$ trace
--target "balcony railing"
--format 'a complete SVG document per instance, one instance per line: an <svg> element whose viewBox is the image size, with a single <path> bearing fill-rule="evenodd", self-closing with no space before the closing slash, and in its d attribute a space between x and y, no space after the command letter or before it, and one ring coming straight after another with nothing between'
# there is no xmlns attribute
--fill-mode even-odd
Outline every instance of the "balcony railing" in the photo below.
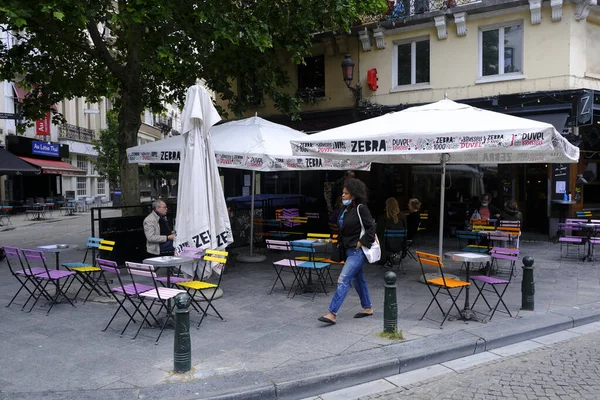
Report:
<svg viewBox="0 0 600 400"><path fill-rule="evenodd" d="M69 139L90 143L95 139L95 134L93 130L69 124L64 124L66 125L59 126L59 137Z"/></svg>
<svg viewBox="0 0 600 400"><path fill-rule="evenodd" d="M458 6L481 2L481 0L404 0L400 1L387 1L388 5L388 10L383 14L368 16L364 16L361 21L363 24L368 23L390 20L404 19L413 16L436 11L451 9Z"/></svg>
<svg viewBox="0 0 600 400"><path fill-rule="evenodd" d="M155 116L154 126L160 125L167 126L171 128L172 126L172 117L160 116Z"/></svg>

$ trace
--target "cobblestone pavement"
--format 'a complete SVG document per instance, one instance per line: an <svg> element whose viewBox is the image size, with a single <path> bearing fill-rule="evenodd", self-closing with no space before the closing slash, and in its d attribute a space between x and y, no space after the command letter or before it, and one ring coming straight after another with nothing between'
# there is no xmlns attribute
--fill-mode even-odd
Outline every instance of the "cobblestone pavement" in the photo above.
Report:
<svg viewBox="0 0 600 400"><path fill-rule="evenodd" d="M407 386L360 398L362 400L407 398L412 399L487 399L522 399L526 400L537 399L551 400L574 399L598 399L600 391L600 349L597 344L600 340L600 333L593 333L574 339L499 360L451 373Z"/></svg>

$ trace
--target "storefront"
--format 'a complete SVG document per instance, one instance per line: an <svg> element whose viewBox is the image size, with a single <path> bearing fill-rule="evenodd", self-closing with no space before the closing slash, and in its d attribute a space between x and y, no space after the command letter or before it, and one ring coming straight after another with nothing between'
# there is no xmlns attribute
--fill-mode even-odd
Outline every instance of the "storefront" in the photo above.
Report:
<svg viewBox="0 0 600 400"><path fill-rule="evenodd" d="M18 202L27 202L28 200L47 199L61 196L63 192L61 175L82 175L86 173L61 159L69 159L69 146L62 144L43 141L15 135L7 135L6 140L7 150L29 165L39 170L39 175L18 175L10 176L5 184L6 190L6 196L8 200Z"/></svg>

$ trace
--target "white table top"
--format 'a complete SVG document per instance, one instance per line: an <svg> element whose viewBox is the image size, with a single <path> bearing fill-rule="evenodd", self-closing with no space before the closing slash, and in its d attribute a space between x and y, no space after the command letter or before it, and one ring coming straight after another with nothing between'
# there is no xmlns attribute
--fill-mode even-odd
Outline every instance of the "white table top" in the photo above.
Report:
<svg viewBox="0 0 600 400"><path fill-rule="evenodd" d="M469 262L476 262L491 261L491 256L487 254L467 252L445 252L445 257L454 260L452 261Z"/></svg>
<svg viewBox="0 0 600 400"><path fill-rule="evenodd" d="M49 245L37 246L37 248L45 252L55 253L59 253L78 249L79 245L68 244L66 248L57 248L58 244L51 244L53 245Z"/></svg>
<svg viewBox="0 0 600 400"><path fill-rule="evenodd" d="M566 205L570 205L575 204L578 202L574 200L569 201L561 200L551 200L551 202L558 204Z"/></svg>
<svg viewBox="0 0 600 400"><path fill-rule="evenodd" d="M590 223L578 222L579 225L586 228L593 228L600 227L600 224L594 223Z"/></svg>
<svg viewBox="0 0 600 400"><path fill-rule="evenodd" d="M194 258L182 256L158 256L144 259L143 262L145 264L149 264L155 266L177 266L183 264L197 261Z"/></svg>

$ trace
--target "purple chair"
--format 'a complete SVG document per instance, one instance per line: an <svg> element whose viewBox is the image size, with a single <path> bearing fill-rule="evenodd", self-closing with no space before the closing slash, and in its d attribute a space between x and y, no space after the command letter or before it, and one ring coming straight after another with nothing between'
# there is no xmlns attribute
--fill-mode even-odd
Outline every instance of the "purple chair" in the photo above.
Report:
<svg viewBox="0 0 600 400"><path fill-rule="evenodd" d="M20 248L5 246L3 248L5 253L8 266L11 273L18 281L21 285L6 307L10 306L22 290L25 289L30 295L27 300L22 307L23 309L29 301L35 294L39 290L37 282L33 277L37 274L45 272L44 268L38 267L31 268L24 265L20 253ZM33 285L33 288L28 287Z"/></svg>
<svg viewBox="0 0 600 400"><path fill-rule="evenodd" d="M559 242L561 246L560 250L561 252L561 259L563 256L563 245L566 245L567 255L568 255L570 245L575 245L577 249L577 256L579 259L579 249L585 244L584 237L579 235L581 232L581 228L577 222L572 221L565 223L559 223L559 231L563 233L559 238Z"/></svg>
<svg viewBox="0 0 600 400"><path fill-rule="evenodd" d="M156 279L156 273L153 265L129 262L126 262L126 266L130 275L133 284L136 285L134 276L150 278L154 287L150 290L139 293L140 305L144 305L146 309L145 320L150 316L156 320L156 316L164 309L166 310L166 317L163 323L159 334L156 340L155 344L157 344L168 322L173 319L173 307L172 300L179 294L186 293L185 290L176 289L159 286ZM157 303L161 305L155 315L151 309ZM140 324L136 333L132 339L136 339L141 329L143 324ZM149 305L145 303L145 300L152 302ZM140 313L139 307L135 310Z"/></svg>
<svg viewBox="0 0 600 400"><path fill-rule="evenodd" d="M42 295L52 300L47 313L48 314L61 296L65 298L74 308L75 306L63 290L68 282L76 273L71 271L67 271L47 268L46 259L42 251L36 250L22 249L22 252L28 267L33 273L32 263L41 262L43 266L43 272L32 276L38 285L39 291L38 295L34 294L35 300L28 312L31 312L39 300ZM45 288L51 283L55 286L55 290L54 294L50 294ZM62 285L60 281L64 281Z"/></svg>
<svg viewBox="0 0 600 400"><path fill-rule="evenodd" d="M502 310L498 310L498 306L502 304L508 316L513 317L504 301L503 296L509 285L514 274L515 266L519 256L519 249L494 247L490 252L492 260L490 271L494 268L497 272L496 276L477 275L469 277L478 291L478 293L472 305L473 309L481 296L491 313L489 319L491 320L496 311L505 312ZM484 292L495 294L497 300L494 306L492 307L485 296ZM508 265L504 262L500 266L500 261L508 261Z"/></svg>
<svg viewBox="0 0 600 400"><path fill-rule="evenodd" d="M106 331L109 327L119 312L122 310L128 315L129 319L127 323L120 334L121 338L131 322L136 322L134 316L138 311L143 320L151 326L150 322L144 318L144 314L139 310L140 302L139 295L144 292L154 289L154 286L138 284L124 284L120 276L121 271L116 262L109 260L98 258L96 260L97 265L101 270L96 282L103 280L106 286L106 291L112 294L112 295L119 305L106 326L102 331ZM106 278L106 272L116 276L120 286L110 287ZM133 312L128 311L124 304L127 302L133 306ZM155 318L155 323L158 324L158 322Z"/></svg>

